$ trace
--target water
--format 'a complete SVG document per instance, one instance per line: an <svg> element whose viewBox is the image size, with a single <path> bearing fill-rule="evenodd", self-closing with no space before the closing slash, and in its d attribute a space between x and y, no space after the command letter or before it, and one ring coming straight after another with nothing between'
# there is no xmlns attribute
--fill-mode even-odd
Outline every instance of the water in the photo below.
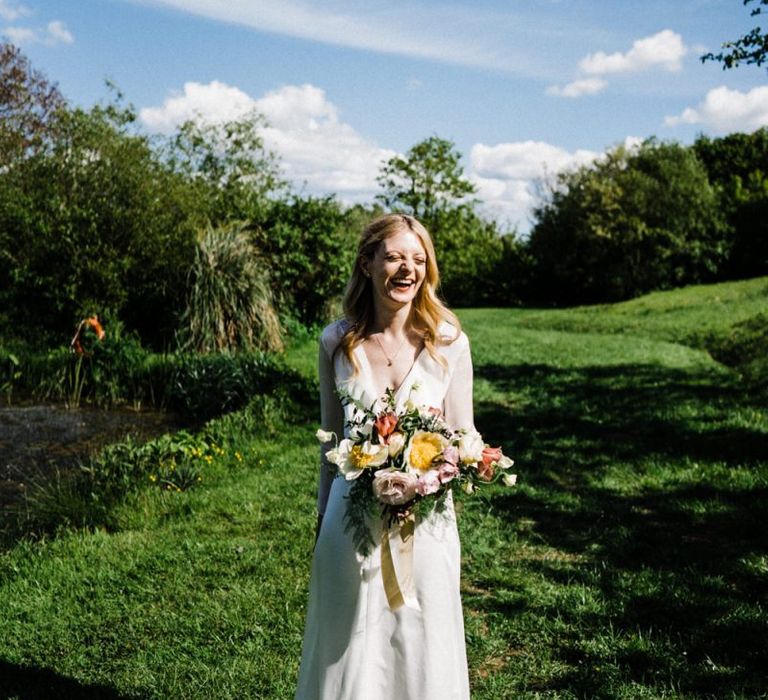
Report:
<svg viewBox="0 0 768 700"><path fill-rule="evenodd" d="M145 440L180 428L179 422L171 414L155 411L137 411L126 408L103 409L89 408L69 409L55 405L0 407L0 506L12 502L23 492L25 481L47 475L57 470L65 472L74 468L91 454L106 445L120 440L129 435Z"/></svg>

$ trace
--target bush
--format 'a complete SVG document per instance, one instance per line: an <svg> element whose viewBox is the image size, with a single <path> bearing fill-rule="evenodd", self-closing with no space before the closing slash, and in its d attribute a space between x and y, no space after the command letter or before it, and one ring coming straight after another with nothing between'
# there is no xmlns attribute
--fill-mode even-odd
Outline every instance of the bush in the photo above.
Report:
<svg viewBox="0 0 768 700"><path fill-rule="evenodd" d="M709 352L718 361L737 370L750 386L763 390L768 389L768 314L760 313L746 320L733 325L726 334L712 337L706 343Z"/></svg>
<svg viewBox="0 0 768 700"><path fill-rule="evenodd" d="M281 315L295 315L301 323L310 326L328 321L328 308L342 293L350 274L355 255L359 231L351 228L337 201L333 198L294 197L289 200L272 202L263 218L254 220L253 241L269 264L273 287Z"/></svg>
<svg viewBox="0 0 768 700"><path fill-rule="evenodd" d="M190 273L187 307L183 318L185 347L200 352L209 352L227 350L283 350L282 331L273 303L270 275L266 261L258 255L243 227L238 225L215 229L209 225L199 236L194 263Z"/></svg>
<svg viewBox="0 0 768 700"><path fill-rule="evenodd" d="M648 140L636 149L616 148L596 163L560 175L548 198L535 212L536 223L531 233L529 251L535 261L535 295L539 300L571 304L621 300L654 290L715 279L728 254L727 231L715 192L708 182L706 170L691 149L675 144Z"/></svg>

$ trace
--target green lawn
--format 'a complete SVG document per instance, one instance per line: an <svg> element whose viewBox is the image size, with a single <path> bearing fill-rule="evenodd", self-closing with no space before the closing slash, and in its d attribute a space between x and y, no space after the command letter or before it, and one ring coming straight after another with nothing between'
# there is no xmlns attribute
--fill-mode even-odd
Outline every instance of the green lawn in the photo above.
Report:
<svg viewBox="0 0 768 700"><path fill-rule="evenodd" d="M768 538L768 409L740 386L737 376L694 346L701 333L719 331L768 307L768 279L658 293L620 305L569 310L466 310L459 315L474 346L476 423L485 436L515 458L520 487L461 502L460 523L463 546L463 593L473 698L751 698L768 696ZM0 697L291 698L298 666L314 525L315 423L311 420L276 431L246 432L234 417L222 431L224 453L211 464L200 487L184 493L150 491L122 504L114 532L65 531L45 541L19 542L0 555ZM317 346L308 341L288 351L291 365L311 373Z"/></svg>

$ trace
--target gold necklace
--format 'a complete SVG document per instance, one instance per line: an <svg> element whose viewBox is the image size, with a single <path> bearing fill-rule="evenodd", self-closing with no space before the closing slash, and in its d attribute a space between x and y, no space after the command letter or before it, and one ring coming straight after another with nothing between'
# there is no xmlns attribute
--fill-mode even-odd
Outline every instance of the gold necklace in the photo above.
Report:
<svg viewBox="0 0 768 700"><path fill-rule="evenodd" d="M377 334L373 336L380 348L383 354L387 361L387 366L391 366L399 354L407 339L407 337L403 339L398 348L396 353L390 358L385 350L383 345Z"/></svg>

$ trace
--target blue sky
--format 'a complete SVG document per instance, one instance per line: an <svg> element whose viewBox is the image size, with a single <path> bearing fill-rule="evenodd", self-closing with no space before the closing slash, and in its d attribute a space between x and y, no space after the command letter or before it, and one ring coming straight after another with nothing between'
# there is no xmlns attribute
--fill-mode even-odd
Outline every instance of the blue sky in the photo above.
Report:
<svg viewBox="0 0 768 700"><path fill-rule="evenodd" d="M698 133L716 135L768 126L768 72L748 65L726 73L715 63L702 64L698 56L758 24L738 0L477 0L460 2L421 0L0 0L0 33L20 45L36 67L46 73L72 102L86 107L106 97L105 78L112 79L138 109L146 130L163 132L196 113L208 119L232 118L256 107L271 122L264 139L281 158L286 175L305 193L335 193L345 202L370 201L377 190L375 178L382 160L433 134L452 139L463 154L466 172L477 184L488 213L526 230L537 182L563 168L590 161L610 146L652 136L690 143Z"/></svg>

